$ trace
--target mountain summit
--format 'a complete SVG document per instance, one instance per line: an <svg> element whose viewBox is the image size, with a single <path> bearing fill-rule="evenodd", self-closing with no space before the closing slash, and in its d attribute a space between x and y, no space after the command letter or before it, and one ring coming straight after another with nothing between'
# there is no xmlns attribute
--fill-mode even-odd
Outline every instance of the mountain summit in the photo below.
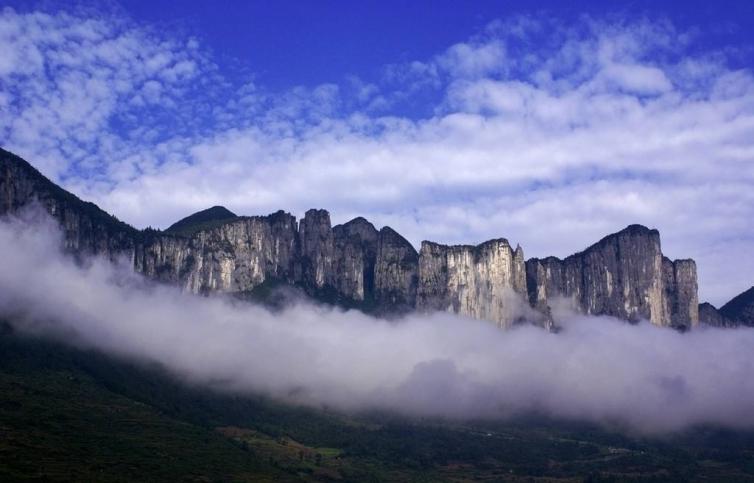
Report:
<svg viewBox="0 0 754 483"><path fill-rule="evenodd" d="M182 219L175 223L165 230L164 232L185 235L191 235L197 232L215 227L225 222L233 220L238 217L234 213L222 206L213 206L213 207L197 212Z"/></svg>

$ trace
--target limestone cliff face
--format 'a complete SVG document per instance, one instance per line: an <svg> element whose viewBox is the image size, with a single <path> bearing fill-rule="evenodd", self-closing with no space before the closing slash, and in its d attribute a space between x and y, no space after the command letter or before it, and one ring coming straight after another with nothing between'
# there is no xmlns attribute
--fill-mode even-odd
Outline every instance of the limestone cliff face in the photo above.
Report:
<svg viewBox="0 0 754 483"><path fill-rule="evenodd" d="M689 329L699 324L699 308L696 265L694 261L689 259L672 261L663 256L663 284L665 292L664 296L665 304L664 312L665 320L670 320L668 325L678 328Z"/></svg>
<svg viewBox="0 0 754 483"><path fill-rule="evenodd" d="M300 256L298 260L296 281L312 294L326 294L330 298L343 301L363 302L374 298L375 264L377 256L378 233L372 224L363 218L357 218L345 224L331 227L330 216L326 210L308 210L299 225Z"/></svg>
<svg viewBox="0 0 754 483"><path fill-rule="evenodd" d="M710 304L705 302L699 305L699 311L700 323L711 326L722 327L732 327L747 326L754 327L754 287L752 287L736 296L721 307L719 310Z"/></svg>
<svg viewBox="0 0 754 483"><path fill-rule="evenodd" d="M334 285L335 281L333 270L334 250L334 240L329 213L325 210L312 210L307 211L299 226L301 281L307 287L311 287L315 289L322 289Z"/></svg>
<svg viewBox="0 0 754 483"><path fill-rule="evenodd" d="M377 256L378 232L373 225L363 218L360 217L333 228L335 257L333 270L336 275L335 284L336 292L354 301L372 301L374 297L375 264Z"/></svg>
<svg viewBox="0 0 754 483"><path fill-rule="evenodd" d="M63 241L67 250L72 253L101 255L113 259L122 255L131 253L141 232L118 220L91 203L85 202L51 182L24 160L6 151L0 149L0 215L17 212L21 208L36 202L58 220L63 231Z"/></svg>
<svg viewBox="0 0 754 483"><path fill-rule="evenodd" d="M199 231L189 238L158 233L150 239L138 244L134 258L134 270L157 280L176 284L194 293L249 291L269 279L293 283L295 278L295 263L297 259L297 224L293 216L282 211L265 217L242 217L211 229Z"/></svg>
<svg viewBox="0 0 754 483"><path fill-rule="evenodd" d="M705 302L698 305L699 320L700 324L715 327L734 327L738 325L721 314L712 304Z"/></svg>
<svg viewBox="0 0 754 483"><path fill-rule="evenodd" d="M586 314L613 316L632 321L646 319L657 325L666 326L692 326L698 324L698 316L696 296L696 269L693 261L687 260L672 262L662 256L659 233L639 225L632 225L618 233L608 236L584 251L561 260L553 257L542 259L530 259L526 264L528 293L531 305L540 308L547 307L555 299L564 298L570 301L574 308Z"/></svg>
<svg viewBox="0 0 754 483"><path fill-rule="evenodd" d="M423 310L443 310L474 318L492 321L503 328L511 326L521 314L520 308L526 297L525 263L522 249L518 246L514 252L506 239L497 239L475 246L462 245L456 246L447 246L426 241L422 243L419 259L419 275L417 297L417 308Z"/></svg>
<svg viewBox="0 0 754 483"><path fill-rule="evenodd" d="M513 249L505 239L495 239L476 246L447 246L424 241L419 254L407 240L387 226L378 231L363 217L333 228L327 210L309 210L300 222L283 210L267 216L241 217L219 206L189 216L166 231L134 229L90 203L86 203L52 183L22 159L0 149L0 214L16 212L23 206L36 201L61 223L66 249L76 255L92 254L128 260L136 271L157 281L173 284L195 293L252 291L268 281L299 286L313 296L326 301L383 312L426 311L448 311L493 322L507 328L523 315L546 326L552 322L547 314L555 300L565 298L584 314L609 315L628 320L649 319L655 324L683 328L695 326L699 319L695 262L691 260L672 261L662 256L658 231L635 225L609 236L584 251L561 260L554 257L525 261L522 248ZM735 304L741 319L750 320L754 305L748 295ZM539 318L530 306L544 314Z"/></svg>
<svg viewBox="0 0 754 483"><path fill-rule="evenodd" d="M377 254L375 264L375 299L378 305L385 306L393 306L400 310L415 308L417 289L419 258L418 253L408 241L389 227L385 227L378 233L377 248Z"/></svg>

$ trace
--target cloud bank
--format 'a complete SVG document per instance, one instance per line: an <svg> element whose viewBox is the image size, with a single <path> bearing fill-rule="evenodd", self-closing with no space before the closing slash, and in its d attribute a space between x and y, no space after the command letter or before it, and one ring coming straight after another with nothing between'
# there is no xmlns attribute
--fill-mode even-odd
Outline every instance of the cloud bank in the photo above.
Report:
<svg viewBox="0 0 754 483"><path fill-rule="evenodd" d="M720 304L752 284L754 261L748 254L754 235L750 221L754 213L754 78L751 70L730 67L735 45L722 52L705 49L704 31L680 32L670 21L615 17L585 18L568 26L548 16L503 18L430 58L387 65L371 80L351 77L332 84L301 86L282 92L255 82L253 74L224 65L197 38L172 36L112 12L67 10L20 13L7 8L0 12L0 143L40 166L45 174L136 226L166 226L192 212L220 203L241 214L263 214L286 208L299 216L309 207L329 208L336 223L363 215L379 226L390 225L416 244L423 238L450 243L475 243L502 235L521 243L528 256L565 256L633 222L656 227L663 233L664 251L672 257L697 259L702 299Z"/></svg>
<svg viewBox="0 0 754 483"><path fill-rule="evenodd" d="M266 394L280 400L347 411L388 410L408 415L467 419L506 418L533 411L558 418L595 422L649 434L680 430L699 424L715 424L733 428L754 427L753 329L706 329L683 334L642 323L634 327L609 318L562 316L563 331L555 335L527 325L503 332L489 323L442 314L412 315L398 321L381 320L353 311L344 311L301 303L274 314L263 308L219 298L199 298L170 287L152 285L127 269L96 259L79 266L59 251L59 231L48 218L27 214L23 220L11 219L0 221L0 251L5 254L0 272L0 317L8 318L18 330L57 338L65 342L129 358L161 364L178 377L221 390Z"/></svg>

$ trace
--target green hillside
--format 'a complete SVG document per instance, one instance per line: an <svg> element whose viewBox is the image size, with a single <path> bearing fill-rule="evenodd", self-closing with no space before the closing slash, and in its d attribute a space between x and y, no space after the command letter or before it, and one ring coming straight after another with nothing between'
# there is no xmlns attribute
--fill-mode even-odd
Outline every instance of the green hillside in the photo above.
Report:
<svg viewBox="0 0 754 483"><path fill-rule="evenodd" d="M170 226L164 232L184 236L191 236L199 231L211 229L238 218L234 213L222 206L216 206L197 212L182 219Z"/></svg>

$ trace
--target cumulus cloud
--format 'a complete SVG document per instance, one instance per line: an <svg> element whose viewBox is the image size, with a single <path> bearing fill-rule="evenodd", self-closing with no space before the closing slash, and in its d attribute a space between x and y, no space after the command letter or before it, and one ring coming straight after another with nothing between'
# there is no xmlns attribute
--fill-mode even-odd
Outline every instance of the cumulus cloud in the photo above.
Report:
<svg viewBox="0 0 754 483"><path fill-rule="evenodd" d="M115 161L140 147L145 133L147 139L163 116L173 117L171 137L178 135L190 117L178 108L176 99L213 79L196 76L200 69L205 75L212 72L212 64L186 39L166 39L146 28L137 27L111 13L94 14L92 10L50 13L39 11L23 14L6 7L0 13L0 90L9 97L0 122L3 144L29 156L47 173L56 178L74 171L83 174L107 172L109 167L101 164L103 158Z"/></svg>
<svg viewBox="0 0 754 483"><path fill-rule="evenodd" d="M531 412L570 420L594 422L648 434L662 434L705 423L739 429L754 427L754 386L751 353L753 329L707 329L682 334L643 323L632 325L608 318L560 315L561 333L553 334L532 326L521 326L504 332L490 323L442 314L412 315L396 321L386 321L358 313L300 303L279 312L218 297L200 298L170 287L153 285L137 276L129 269L96 259L78 265L61 253L58 227L47 217L27 211L22 218L0 220L0 251L6 254L0 274L0 317L8 318L17 330L124 357L159 364L178 377L219 390L246 393L263 393L284 401L347 411L389 410L412 416L464 419L507 418Z"/></svg>
<svg viewBox="0 0 754 483"><path fill-rule="evenodd" d="M138 226L165 226L194 211L221 203L241 214L262 214L284 208L300 216L309 207L329 208L336 223L363 215L378 225L391 225L418 246L422 238L451 243L472 243L503 235L522 244L527 256L567 255L628 224L641 223L660 229L666 253L698 260L701 298L720 304L753 283L754 260L745 254L754 237L749 221L754 213L754 199L749 188L754 180L754 79L751 70L730 69L725 52L710 52L690 33L679 31L668 21L584 18L569 26L543 16L502 19L430 58L389 66L381 79L343 79L342 83L299 87L277 93L249 78L231 80L198 40L169 37L113 16L87 17L70 13L21 15L5 9L1 16L0 106L9 113L0 119L0 140L76 192Z"/></svg>

